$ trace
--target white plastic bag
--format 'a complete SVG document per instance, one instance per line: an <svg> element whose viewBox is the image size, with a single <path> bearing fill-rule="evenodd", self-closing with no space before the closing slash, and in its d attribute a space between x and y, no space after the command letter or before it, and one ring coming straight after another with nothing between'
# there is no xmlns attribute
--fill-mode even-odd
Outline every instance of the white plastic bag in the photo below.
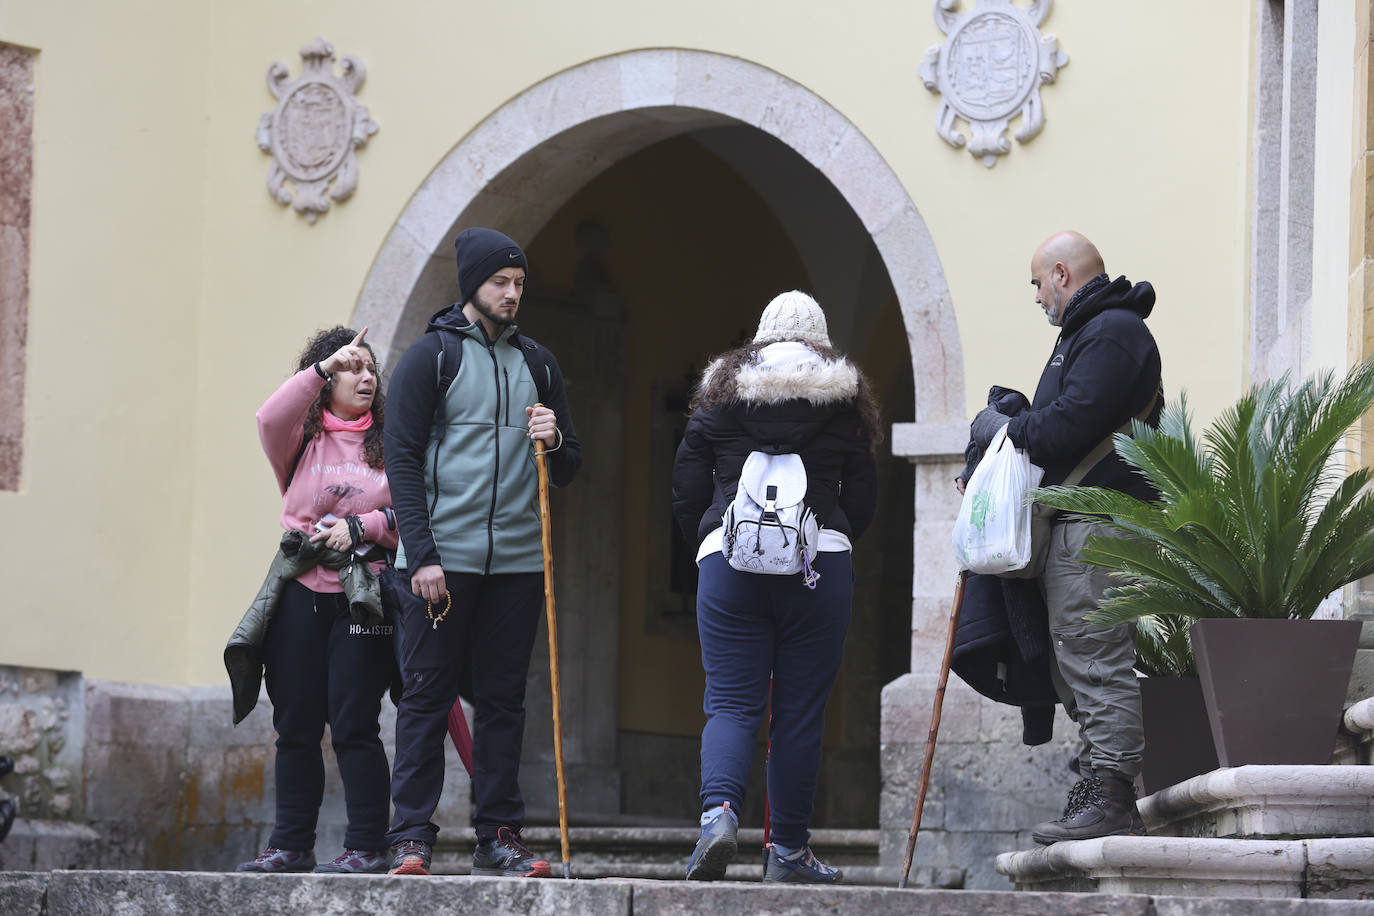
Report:
<svg viewBox="0 0 1374 916"><path fill-rule="evenodd" d="M1016 448L1008 438L1005 425L996 435L967 484L953 533L955 556L961 567L975 573L996 575L1025 567L1031 557L1031 505L1025 498L1027 490L1038 486L1043 475L1043 469L1031 463L1025 450Z"/></svg>

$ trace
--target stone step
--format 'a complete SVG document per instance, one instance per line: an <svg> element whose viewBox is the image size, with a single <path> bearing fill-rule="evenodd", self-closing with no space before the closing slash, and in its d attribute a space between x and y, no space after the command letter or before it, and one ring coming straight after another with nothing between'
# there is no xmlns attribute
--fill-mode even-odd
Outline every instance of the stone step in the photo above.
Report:
<svg viewBox="0 0 1374 916"><path fill-rule="evenodd" d="M699 834L699 828L670 826L662 827L573 827L568 830L572 872L579 878L622 877L665 879L680 879ZM812 830L812 847L825 862L843 868L847 883L871 885L896 883L896 872L879 868L879 830ZM762 829L744 829L739 832L739 852L728 874L733 881L760 881L762 876ZM449 840L443 834L434 849L433 864L437 873L462 875L470 872L474 841L470 834ZM532 852L553 862L555 875L561 875L561 841L557 827L526 827L521 836ZM943 874L921 876L928 885L942 878L948 883L953 878Z"/></svg>
<svg viewBox="0 0 1374 916"><path fill-rule="evenodd" d="M1165 837L1108 837L1071 842L998 855L995 869L1010 879L1018 890L1094 892L1112 894L1178 894L1209 897L1308 898L1357 899L1374 897L1374 838L1339 838L1292 840Z"/></svg>
<svg viewBox="0 0 1374 916"><path fill-rule="evenodd" d="M616 879L563 881L460 877L409 878L396 876L260 875L225 873L129 871L59 871L47 873L0 873L0 911L10 916L72 916L115 912L123 916L173 916L209 913L261 914L296 913L372 916L384 913L435 913L530 914L534 916L678 916L707 912L721 916L744 916L759 913L860 913L866 916L1050 916L1363 916L1374 913L1374 901L1270 900L1237 898L1205 899L1181 896L1043 893L747 884L733 882L697 883Z"/></svg>
<svg viewBox="0 0 1374 916"><path fill-rule="evenodd" d="M1232 768L1222 768L1190 779L1141 799L1138 807L1151 835L1218 838L1309 838L1374 836L1374 766L1303 766L1249 765Z"/></svg>

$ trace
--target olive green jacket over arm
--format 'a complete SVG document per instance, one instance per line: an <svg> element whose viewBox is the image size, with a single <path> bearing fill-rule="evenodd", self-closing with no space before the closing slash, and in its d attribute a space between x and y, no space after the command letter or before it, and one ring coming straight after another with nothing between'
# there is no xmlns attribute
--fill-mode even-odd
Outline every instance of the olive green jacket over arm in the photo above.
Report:
<svg viewBox="0 0 1374 916"><path fill-rule="evenodd" d="M256 705L263 675L262 648L274 610L285 584L317 566L338 571L340 584L349 603L350 614L355 623L370 627L384 623L380 582L366 560L378 560L376 547L365 559L349 551L341 552L310 541L306 533L292 530L284 533L263 584L229 640L223 655L232 688L235 725L244 719Z"/></svg>

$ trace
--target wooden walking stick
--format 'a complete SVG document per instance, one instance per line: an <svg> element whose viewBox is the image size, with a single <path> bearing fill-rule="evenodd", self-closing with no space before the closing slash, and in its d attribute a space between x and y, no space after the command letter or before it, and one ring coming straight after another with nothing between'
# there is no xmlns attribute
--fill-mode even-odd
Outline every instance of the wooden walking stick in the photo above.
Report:
<svg viewBox="0 0 1374 916"><path fill-rule="evenodd" d="M965 586L969 573L963 569L959 574L949 621L947 636L924 754L917 796L901 874L897 887L905 889L911 867L929 781L935 746L941 718L942 705L950 670L958 623L962 607Z"/></svg>
<svg viewBox="0 0 1374 916"><path fill-rule="evenodd" d="M561 708L551 542L551 533L545 446L543 440L535 440L544 574L544 588L548 636L557 791L563 872L565 880L570 878L570 860L569 837L566 807L566 791L561 733Z"/></svg>

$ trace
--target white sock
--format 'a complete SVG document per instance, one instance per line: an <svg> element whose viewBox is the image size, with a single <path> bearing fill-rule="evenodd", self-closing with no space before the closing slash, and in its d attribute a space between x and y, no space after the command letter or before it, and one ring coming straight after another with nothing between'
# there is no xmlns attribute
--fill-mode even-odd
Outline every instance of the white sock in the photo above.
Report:
<svg viewBox="0 0 1374 916"><path fill-rule="evenodd" d="M723 805L718 805L704 811L700 819L700 826L706 826L717 818L722 815L724 809Z"/></svg>

